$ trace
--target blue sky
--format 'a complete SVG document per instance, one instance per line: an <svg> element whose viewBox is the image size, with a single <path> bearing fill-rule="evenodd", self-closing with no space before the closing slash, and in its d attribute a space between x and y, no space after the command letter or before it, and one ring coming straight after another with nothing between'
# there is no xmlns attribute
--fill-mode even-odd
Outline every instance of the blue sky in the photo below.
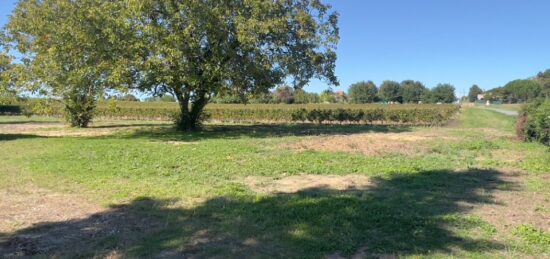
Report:
<svg viewBox="0 0 550 259"><path fill-rule="evenodd" d="M526 78L550 67L550 23L547 17L550 4L549 0L462 0L458 1L446 0L328 0L340 14L340 26L341 40L338 47L337 75L342 85L334 90L346 90L350 84L363 80L372 80L377 84L388 79L400 81L408 78L420 81L432 88L438 83L450 83L456 86L458 96L462 95L475 82L485 90L502 85L513 79ZM4 25L16 0L2 0L0 7L0 25ZM325 83L314 81L305 90L320 92L328 87Z"/></svg>

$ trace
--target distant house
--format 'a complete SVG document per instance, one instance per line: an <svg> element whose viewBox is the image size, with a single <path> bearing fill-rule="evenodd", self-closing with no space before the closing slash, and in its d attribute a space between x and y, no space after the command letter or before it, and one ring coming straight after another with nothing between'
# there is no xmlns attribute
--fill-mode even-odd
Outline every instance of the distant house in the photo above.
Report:
<svg viewBox="0 0 550 259"><path fill-rule="evenodd" d="M477 100L483 100L485 98L485 94L481 93L483 94L478 94L477 96Z"/></svg>

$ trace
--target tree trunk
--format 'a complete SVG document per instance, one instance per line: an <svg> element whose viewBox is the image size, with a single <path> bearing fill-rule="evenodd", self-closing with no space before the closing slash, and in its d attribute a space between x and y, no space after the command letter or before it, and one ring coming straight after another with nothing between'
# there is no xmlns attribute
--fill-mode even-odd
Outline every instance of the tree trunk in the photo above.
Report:
<svg viewBox="0 0 550 259"><path fill-rule="evenodd" d="M195 131L200 129L201 124L203 116L203 110L207 103L208 103L208 99L205 92L198 92L191 103L191 107L189 107L190 99L190 94L179 91L174 91L180 107L180 112L175 119L176 127L178 130L185 131Z"/></svg>

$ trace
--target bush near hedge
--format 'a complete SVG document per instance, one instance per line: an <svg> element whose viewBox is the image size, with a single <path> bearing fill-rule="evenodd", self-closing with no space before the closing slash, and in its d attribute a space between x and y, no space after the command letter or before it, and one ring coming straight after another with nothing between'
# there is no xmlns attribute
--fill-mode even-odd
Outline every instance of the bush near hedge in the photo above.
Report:
<svg viewBox="0 0 550 259"><path fill-rule="evenodd" d="M517 133L519 138L525 141L531 141L538 142L542 143L546 145L550 145L550 100L539 100L523 107L518 116L517 129Z"/></svg>
<svg viewBox="0 0 550 259"><path fill-rule="evenodd" d="M289 123L293 122L306 123L337 123L403 125L423 125L430 126L440 125L446 122L454 116L461 107L456 105L431 105L427 104L417 105L392 105L370 104L304 104L300 105L272 104L210 104L204 109L209 119L222 122L247 123ZM111 100L98 103L95 112L95 117L111 119L146 120L172 120L173 116L179 109L176 103L149 102L128 102ZM35 115L55 116L62 117L64 113L62 103L55 101L46 102L42 100L27 102L25 110L31 110Z"/></svg>

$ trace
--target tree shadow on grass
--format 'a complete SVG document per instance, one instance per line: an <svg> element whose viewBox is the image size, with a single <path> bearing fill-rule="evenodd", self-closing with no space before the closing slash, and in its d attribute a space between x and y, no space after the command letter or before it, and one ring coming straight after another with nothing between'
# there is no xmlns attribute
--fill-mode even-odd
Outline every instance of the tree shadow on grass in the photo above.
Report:
<svg viewBox="0 0 550 259"><path fill-rule="evenodd" d="M96 125L92 124L89 128L122 128L141 127L170 127L173 125L170 123L143 123L118 123L114 123L101 125Z"/></svg>
<svg viewBox="0 0 550 259"><path fill-rule="evenodd" d="M197 141L205 139L233 139L245 137L256 138L282 137L289 136L305 136L328 135L344 135L362 133L397 133L411 131L411 127L405 126L364 125L345 125L335 124L327 125L305 124L272 124L234 125L228 124L222 125L210 124L204 126L201 131L193 132L181 132L169 127L160 127L152 129L142 129L124 136L126 138L140 138L170 141Z"/></svg>
<svg viewBox="0 0 550 259"><path fill-rule="evenodd" d="M0 121L0 125L5 124L3 125L10 124L48 124L60 124L60 122L56 121L47 121L29 120L16 120L12 121Z"/></svg>
<svg viewBox="0 0 550 259"><path fill-rule="evenodd" d="M40 138L48 138L44 136L35 135L31 134L4 134L0 133L0 142L3 141L9 141L21 139L25 139Z"/></svg>
<svg viewBox="0 0 550 259"><path fill-rule="evenodd" d="M29 256L84 257L118 255L123 257L228 258L284 257L299 258L317 258L329 255L350 256L359 253L364 256L377 257L383 255L426 255L437 252L451 254L459 250L465 252L488 252L504 250L504 246L492 240L490 231L484 234L486 223L479 219L465 214L472 206L494 202L490 192L497 189L509 189L514 187L500 178L498 171L470 170L462 172L442 171L430 171L414 174L402 174L387 178L373 178L373 186L366 189L335 190L324 186L288 194L254 195L244 185L236 184L226 186L228 195L211 199L194 208L184 209L172 206L174 201L142 198L125 205L114 206L104 212L84 218L61 222L45 222L11 233L0 234L0 256Z"/></svg>

